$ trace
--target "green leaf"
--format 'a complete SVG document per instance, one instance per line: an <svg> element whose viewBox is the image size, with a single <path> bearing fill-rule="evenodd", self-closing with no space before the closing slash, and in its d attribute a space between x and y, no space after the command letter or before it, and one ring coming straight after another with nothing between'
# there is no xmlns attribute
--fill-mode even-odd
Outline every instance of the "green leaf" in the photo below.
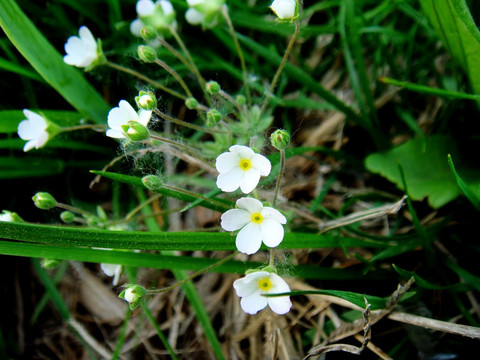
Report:
<svg viewBox="0 0 480 360"><path fill-rule="evenodd" d="M12 157L0 157L0 179L8 179L26 177L54 176L63 172L66 165L63 161L55 159L41 158L29 158L25 157L20 159Z"/></svg>
<svg viewBox="0 0 480 360"><path fill-rule="evenodd" d="M448 160L450 168L455 177L457 184L464 194L470 201L476 209L480 211L480 190L477 185L477 188L472 188L460 177L455 168L451 155L448 155Z"/></svg>
<svg viewBox="0 0 480 360"><path fill-rule="evenodd" d="M458 284L449 285L445 286L435 285L427 281L418 275L414 272L408 271L401 268L395 265L392 265L396 272L404 278L409 279L414 276L416 286L431 290L449 290L464 291L469 288L462 284L458 283Z"/></svg>
<svg viewBox="0 0 480 360"><path fill-rule="evenodd" d="M107 113L109 108L103 99L85 79L83 75L76 69L64 63L62 56L57 51L39 31L35 26L22 11L15 1L11 0L2 0L0 3L0 25L10 40L18 50L41 76L48 83L66 99L73 107L86 116L90 117L97 123L102 124L106 122Z"/></svg>
<svg viewBox="0 0 480 360"><path fill-rule="evenodd" d="M399 189L404 190L401 174L398 166L400 165L403 170L411 199L416 200L421 200L427 197L430 205L434 208L438 208L455 199L460 193L454 177L450 171L447 159L449 153L456 154L457 150L455 145L449 137L440 135L435 135L430 137L414 139L407 142L386 152L381 152L372 154L367 157L365 163L368 170L381 175L397 185Z"/></svg>
<svg viewBox="0 0 480 360"><path fill-rule="evenodd" d="M419 0L424 12L441 37L443 43L447 48L450 53L460 64L468 75L474 93L480 94L480 63L480 33L471 15L465 0Z"/></svg>

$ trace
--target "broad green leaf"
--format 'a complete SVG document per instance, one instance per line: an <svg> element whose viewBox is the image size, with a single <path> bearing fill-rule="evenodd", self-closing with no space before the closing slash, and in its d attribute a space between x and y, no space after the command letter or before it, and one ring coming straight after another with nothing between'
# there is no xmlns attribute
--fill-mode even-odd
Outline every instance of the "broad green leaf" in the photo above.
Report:
<svg viewBox="0 0 480 360"><path fill-rule="evenodd" d="M435 135L424 139L420 138L411 140L386 152L374 153L367 157L365 163L368 170L381 175L397 185L398 188L404 190L399 165L403 170L410 197L414 200L421 200L427 197L430 205L434 208L438 208L453 200L460 194L460 190L457 185L455 179L450 170L447 160L447 154L457 154L456 147L452 140L446 136L439 135Z"/></svg>
<svg viewBox="0 0 480 360"><path fill-rule="evenodd" d="M0 25L7 36L17 49L40 75L48 83L57 91L76 109L81 113L91 118L97 123L102 124L106 122L107 113L109 108L103 99L85 79L79 70L64 63L62 56L57 51L39 31L23 12L14 0L2 0L0 3Z"/></svg>
<svg viewBox="0 0 480 360"><path fill-rule="evenodd" d="M440 36L444 45L445 45L450 53L460 64L468 75L474 93L480 94L480 63L480 33L472 17L465 0L419 0L424 12Z"/></svg>

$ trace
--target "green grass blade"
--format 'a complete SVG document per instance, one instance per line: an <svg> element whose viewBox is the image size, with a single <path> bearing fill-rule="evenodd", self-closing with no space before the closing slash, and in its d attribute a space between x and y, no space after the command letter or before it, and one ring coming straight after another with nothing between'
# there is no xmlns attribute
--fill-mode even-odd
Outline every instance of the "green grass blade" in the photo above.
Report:
<svg viewBox="0 0 480 360"><path fill-rule="evenodd" d="M7 60L2 58L0 58L0 69L2 69L19 75L24 76L37 81L40 82L44 83L44 80L35 72L25 67Z"/></svg>
<svg viewBox="0 0 480 360"><path fill-rule="evenodd" d="M178 359L174 351L170 345L167 339L161 330L159 325L155 319L148 306L143 300L141 303L141 307L146 316L153 326L157 334L161 341L164 345L167 351L170 355L171 360L172 359Z"/></svg>
<svg viewBox="0 0 480 360"><path fill-rule="evenodd" d="M459 175L456 170L451 156L449 153L448 158L448 162L451 170L455 177L457 183L459 187L467 198L468 198L474 207L479 211L480 211L480 199L463 180Z"/></svg>
<svg viewBox="0 0 480 360"><path fill-rule="evenodd" d="M25 15L15 1L11 0L4 0L0 2L0 25L10 40L32 66L42 77L49 84L57 91L76 109L81 113L91 118L96 122L102 124L106 122L106 118L109 108L105 102L101 97L85 79L83 75L76 69L64 63L62 56L56 50Z"/></svg>

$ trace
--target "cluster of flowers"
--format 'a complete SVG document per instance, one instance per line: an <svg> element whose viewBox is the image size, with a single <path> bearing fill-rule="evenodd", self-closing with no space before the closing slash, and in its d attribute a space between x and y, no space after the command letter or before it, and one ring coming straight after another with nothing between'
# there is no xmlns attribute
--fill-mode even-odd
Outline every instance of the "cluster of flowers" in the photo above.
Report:
<svg viewBox="0 0 480 360"><path fill-rule="evenodd" d="M283 225L288 221L279 211L269 206L265 206L257 199L249 197L242 197L236 201L236 208L227 211L221 217L221 227L227 231L239 231L236 237L236 246L239 251L250 255L255 253L260 249L262 242L268 247L273 248L277 246L282 242L284 235ZM219 173L216 184L223 192L233 192L239 188L245 194L251 193L257 186L261 176L269 176L271 169L271 163L265 156L255 153L251 148L241 145L234 145L229 148L229 152L223 153L216 158L216 167ZM285 281L275 273L275 269L269 266L259 271L248 271L245 277L235 281L233 285L236 292L241 299L241 307L248 314L255 314L269 305L272 310L278 314L286 314L292 306L289 296L269 297L262 296L266 294L271 294L289 292L289 287Z"/></svg>

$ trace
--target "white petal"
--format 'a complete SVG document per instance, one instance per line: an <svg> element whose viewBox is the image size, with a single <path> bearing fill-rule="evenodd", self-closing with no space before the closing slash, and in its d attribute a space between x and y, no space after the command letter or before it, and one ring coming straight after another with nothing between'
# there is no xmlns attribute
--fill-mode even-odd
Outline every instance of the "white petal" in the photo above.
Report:
<svg viewBox="0 0 480 360"><path fill-rule="evenodd" d="M282 225L274 220L270 219L264 219L262 223L260 224L262 236L263 243L269 247L275 247L279 245L282 241L284 236L284 230Z"/></svg>
<svg viewBox="0 0 480 360"><path fill-rule="evenodd" d="M247 171L245 171L244 179L240 185L241 191L245 194L247 194L253 191L258 184L260 179L260 171L252 167Z"/></svg>
<svg viewBox="0 0 480 360"><path fill-rule="evenodd" d="M85 26L81 26L79 30L79 35L80 39L82 39L85 45L91 48L95 48L95 50L97 46L96 41L90 30Z"/></svg>
<svg viewBox="0 0 480 360"><path fill-rule="evenodd" d="M110 129L106 131L106 136L113 138L125 138L125 136L121 131L114 129Z"/></svg>
<svg viewBox="0 0 480 360"><path fill-rule="evenodd" d="M264 156L259 154L254 154L252 158L250 159L251 161L252 167L259 170L261 175L263 176L267 176L270 174L271 168L271 164L269 160Z"/></svg>
<svg viewBox="0 0 480 360"><path fill-rule="evenodd" d="M185 16L186 20L189 24L193 25L197 25L201 24L204 18L204 14L200 13L200 12L193 8L190 8L186 11Z"/></svg>
<svg viewBox="0 0 480 360"><path fill-rule="evenodd" d="M110 277L114 276L117 270L117 268L121 267L121 265L115 264L113 264L101 263L100 266L102 270L105 274L106 275Z"/></svg>
<svg viewBox="0 0 480 360"><path fill-rule="evenodd" d="M270 273L270 279L272 283L272 287L269 292L270 293L279 293L290 292L290 289L288 285L284 279L278 275L273 273Z"/></svg>
<svg viewBox="0 0 480 360"><path fill-rule="evenodd" d="M235 167L238 167L241 159L238 155L237 153L227 152L220 154L216 159L216 168L219 173L224 173L229 171Z"/></svg>
<svg viewBox="0 0 480 360"><path fill-rule="evenodd" d="M236 238L236 246L239 251L246 254L250 255L256 253L260 248L262 241L262 233L259 225L254 223L250 223L241 229Z"/></svg>
<svg viewBox="0 0 480 360"><path fill-rule="evenodd" d="M244 171L239 168L234 168L226 173L221 173L217 178L216 184L218 188L225 192L232 192L238 189L240 185L244 180L245 175L245 171Z"/></svg>
<svg viewBox="0 0 480 360"><path fill-rule="evenodd" d="M247 210L250 214L256 213L262 211L263 206L262 202L254 198L246 197L244 197L239 199L235 202L238 208Z"/></svg>
<svg viewBox="0 0 480 360"><path fill-rule="evenodd" d="M292 306L292 304L289 296L282 296L280 297L268 297L267 300L268 304L272 310L273 311L278 314L281 315L285 314L289 312Z"/></svg>
<svg viewBox="0 0 480 360"><path fill-rule="evenodd" d="M138 121L138 115L137 113L131 105L127 101L123 100L122 99L119 103L119 107L122 111L127 121L131 120Z"/></svg>
<svg viewBox="0 0 480 360"><path fill-rule="evenodd" d="M23 151L26 152L34 148L35 146L35 141L33 140L31 140L27 142L24 146Z"/></svg>
<svg viewBox="0 0 480 360"><path fill-rule="evenodd" d="M234 145L229 148L230 152L234 152L238 153L241 159L243 158L250 159L255 155L254 151L250 148L246 146L240 145Z"/></svg>
<svg viewBox="0 0 480 360"><path fill-rule="evenodd" d="M233 286L236 292L238 297L244 297L249 295L259 290L258 284L258 280L265 277L269 276L269 273L265 271L259 271L257 272L251 273L242 278L239 279L234 282Z"/></svg>
<svg viewBox="0 0 480 360"><path fill-rule="evenodd" d="M263 309L268 305L268 301L267 297L263 296L259 293L254 293L250 295L242 298L240 303L243 310L247 313L253 315L257 313L259 311Z"/></svg>
<svg viewBox="0 0 480 360"><path fill-rule="evenodd" d="M42 147L45 145L49 138L49 136L48 132L44 131L42 131L37 137L35 143L35 148L37 149Z"/></svg>
<svg viewBox="0 0 480 360"><path fill-rule="evenodd" d="M277 210L271 207L264 207L261 211L261 215L266 219L271 219L276 221L282 224L286 224L287 220L284 215Z"/></svg>
<svg viewBox="0 0 480 360"><path fill-rule="evenodd" d="M275 0L270 7L280 19L284 19L293 17L295 14L295 6L296 8L295 0Z"/></svg>
<svg viewBox="0 0 480 360"><path fill-rule="evenodd" d="M107 120L108 126L112 129L119 131L121 131L121 125L122 125L126 124L128 120L124 117L124 113L123 112L120 108L116 107L116 108L111 109L108 114L108 118Z"/></svg>
<svg viewBox="0 0 480 360"><path fill-rule="evenodd" d="M145 126L147 126L149 121L150 121L152 113L152 111L148 110L140 110L140 112L138 116L138 122Z"/></svg>
<svg viewBox="0 0 480 360"><path fill-rule="evenodd" d="M174 9L170 1L162 0L160 2L161 8L162 6L163 14L165 15L169 15L173 13L174 11Z"/></svg>
<svg viewBox="0 0 480 360"><path fill-rule="evenodd" d="M221 217L221 226L224 230L229 231L235 231L240 229L246 225L251 221L251 215L247 211L240 209L231 209L224 213Z"/></svg>
<svg viewBox="0 0 480 360"><path fill-rule="evenodd" d="M135 19L130 25L130 32L135 36L140 37L141 35L141 29L142 29L144 25L142 21L139 19Z"/></svg>
<svg viewBox="0 0 480 360"><path fill-rule="evenodd" d="M155 5L152 0L139 0L136 5L136 10L139 17L151 15L154 11L155 7Z"/></svg>

